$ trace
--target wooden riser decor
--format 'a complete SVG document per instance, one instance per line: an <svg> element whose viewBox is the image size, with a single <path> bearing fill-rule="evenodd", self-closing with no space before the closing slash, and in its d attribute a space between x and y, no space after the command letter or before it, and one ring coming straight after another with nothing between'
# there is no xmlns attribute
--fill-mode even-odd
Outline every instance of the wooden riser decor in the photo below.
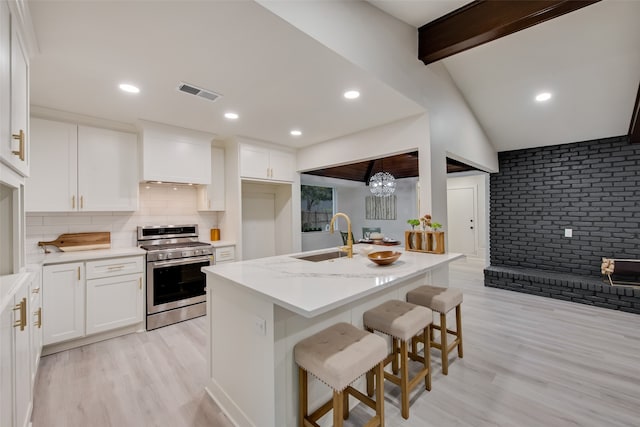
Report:
<svg viewBox="0 0 640 427"><path fill-rule="evenodd" d="M440 231L405 231L405 250L418 252L438 254L445 254L445 247L444 232Z"/></svg>

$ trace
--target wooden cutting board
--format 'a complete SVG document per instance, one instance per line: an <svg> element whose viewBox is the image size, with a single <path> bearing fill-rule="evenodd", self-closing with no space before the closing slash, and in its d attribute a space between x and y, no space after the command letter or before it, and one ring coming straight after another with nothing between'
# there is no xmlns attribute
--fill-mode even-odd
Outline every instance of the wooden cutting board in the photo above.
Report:
<svg viewBox="0 0 640 427"><path fill-rule="evenodd" d="M44 247L48 245L56 247L65 252L98 249L107 249L111 247L110 242L110 232L90 232L86 233L69 233L60 235L56 240L50 241L38 242L38 245Z"/></svg>

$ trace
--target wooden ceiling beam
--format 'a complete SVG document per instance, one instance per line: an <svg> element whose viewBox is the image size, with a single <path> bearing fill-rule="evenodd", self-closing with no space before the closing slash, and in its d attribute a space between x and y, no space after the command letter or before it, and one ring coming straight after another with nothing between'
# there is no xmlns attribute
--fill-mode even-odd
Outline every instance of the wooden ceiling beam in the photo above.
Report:
<svg viewBox="0 0 640 427"><path fill-rule="evenodd" d="M635 105L632 114L630 126L629 131L629 136L631 143L640 143L640 85L639 83L638 92L636 98Z"/></svg>
<svg viewBox="0 0 640 427"><path fill-rule="evenodd" d="M450 13L419 28L419 48L418 56L426 65L463 51L524 29L592 4L601 0L476 0Z"/></svg>

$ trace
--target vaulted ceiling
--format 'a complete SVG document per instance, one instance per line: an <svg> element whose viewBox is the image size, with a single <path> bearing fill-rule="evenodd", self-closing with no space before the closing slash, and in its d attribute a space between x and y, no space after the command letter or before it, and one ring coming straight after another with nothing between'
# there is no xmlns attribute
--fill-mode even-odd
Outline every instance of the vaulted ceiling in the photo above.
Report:
<svg viewBox="0 0 640 427"><path fill-rule="evenodd" d="M299 148L425 112L423 108L279 18L254 1L106 1L88 2L47 0L29 2L39 49L31 60L31 100L34 111L61 110L132 125L143 119L210 132L222 138L235 134ZM632 117L640 73L640 1L605 0L496 40L441 59L497 151L573 142L627 134ZM416 28L418 38L418 28L468 3L463 0L369 0L372 5ZM218 92L223 96L213 103L177 91L181 81ZM137 97L117 91L117 84L124 81L138 84L142 91ZM357 85L363 94L357 102L345 102L341 92ZM543 89L553 93L552 99L544 105L533 102L534 95ZM232 122L222 118L225 111L239 112L240 119ZM293 138L288 132L295 127L303 130L303 136Z"/></svg>

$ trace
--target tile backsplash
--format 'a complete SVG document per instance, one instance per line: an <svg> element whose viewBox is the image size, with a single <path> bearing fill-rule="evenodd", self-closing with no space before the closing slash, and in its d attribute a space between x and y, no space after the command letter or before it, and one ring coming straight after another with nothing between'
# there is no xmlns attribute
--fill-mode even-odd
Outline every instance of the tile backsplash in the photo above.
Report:
<svg viewBox="0 0 640 427"><path fill-rule="evenodd" d="M26 213L26 251L28 255L42 253L42 248L38 247L37 242L55 240L60 234L102 231L107 231L111 233L111 248L118 248L136 246L136 226L143 225L189 224L195 223L199 225L200 233L203 239L208 239L209 229L217 227L218 221L217 212L197 212L197 190L195 186L158 184L143 184L139 187L139 209L135 212L80 212Z"/></svg>

